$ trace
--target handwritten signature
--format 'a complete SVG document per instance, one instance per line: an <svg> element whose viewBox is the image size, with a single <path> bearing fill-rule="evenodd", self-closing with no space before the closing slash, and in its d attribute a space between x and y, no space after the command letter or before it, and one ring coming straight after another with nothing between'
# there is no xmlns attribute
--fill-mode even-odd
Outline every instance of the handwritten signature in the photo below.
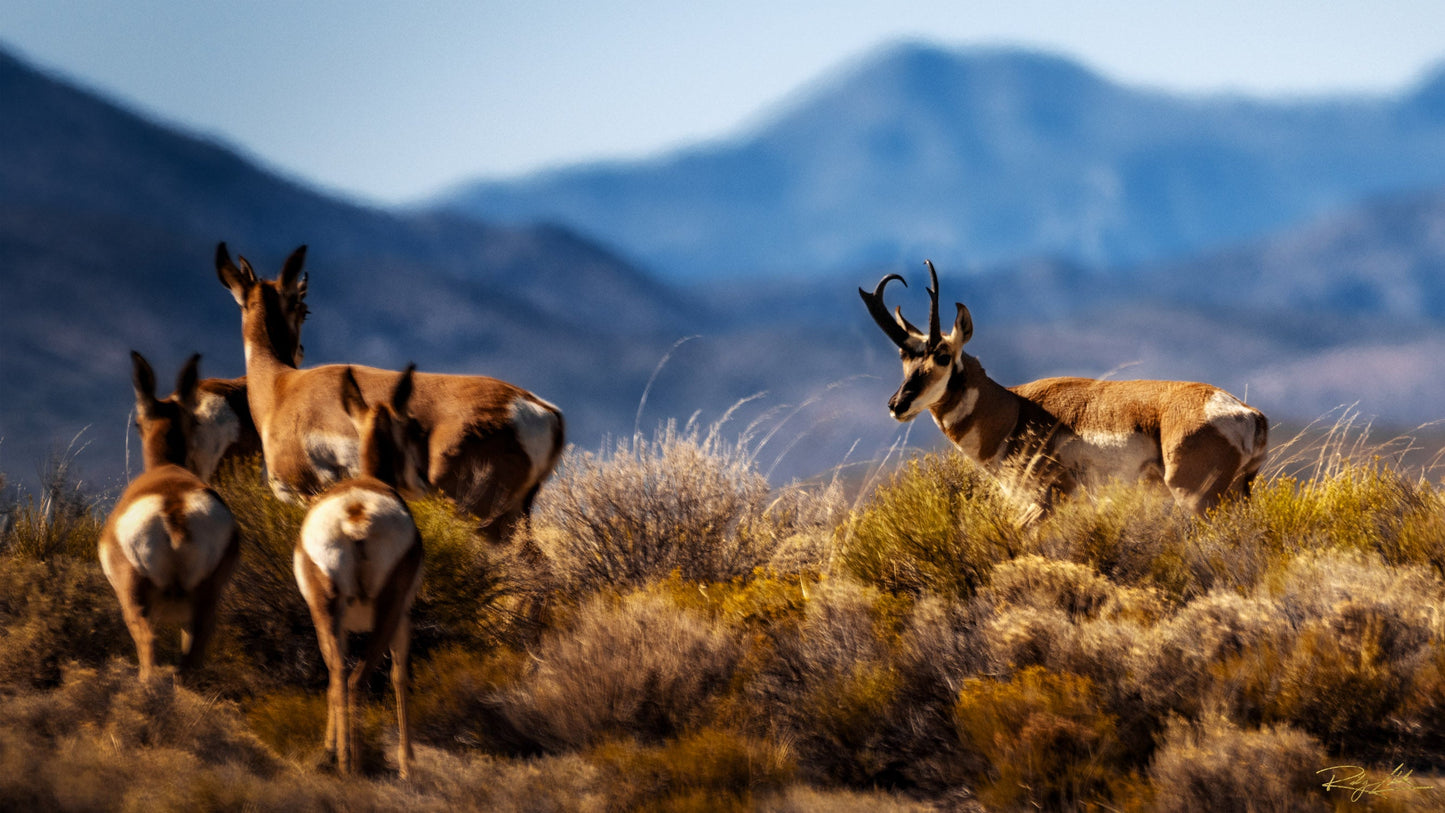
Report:
<svg viewBox="0 0 1445 813"><path fill-rule="evenodd" d="M1384 797L1393 791L1406 790L1433 790L1433 786L1412 784L1413 770L1405 770L1402 763L1392 771L1387 778L1376 781L1370 781L1365 768L1352 765L1333 766L1319 770L1317 774L1329 772L1331 777L1321 785L1327 790L1341 789L1352 791L1350 801L1358 801L1366 795Z"/></svg>

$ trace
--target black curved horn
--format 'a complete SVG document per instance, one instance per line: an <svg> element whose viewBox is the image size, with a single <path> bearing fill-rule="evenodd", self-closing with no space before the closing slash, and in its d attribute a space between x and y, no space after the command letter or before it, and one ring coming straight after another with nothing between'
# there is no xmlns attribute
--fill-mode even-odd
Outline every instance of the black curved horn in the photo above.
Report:
<svg viewBox="0 0 1445 813"><path fill-rule="evenodd" d="M935 348L941 343L942 338L939 314L939 286L936 271L931 260L924 260L930 274L931 286L927 291L930 299L928 342L929 348Z"/></svg>
<svg viewBox="0 0 1445 813"><path fill-rule="evenodd" d="M882 279L871 294L859 287L859 293L873 318L888 338L901 348L906 348L912 337L904 327L892 317L883 301L883 293L886 286L892 280L899 280L907 287L906 279L897 274L889 274Z"/></svg>

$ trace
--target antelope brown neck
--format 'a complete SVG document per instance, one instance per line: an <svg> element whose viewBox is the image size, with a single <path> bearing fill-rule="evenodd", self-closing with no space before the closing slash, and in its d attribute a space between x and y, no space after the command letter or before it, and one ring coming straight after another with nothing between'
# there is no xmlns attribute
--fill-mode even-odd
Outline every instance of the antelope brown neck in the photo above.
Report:
<svg viewBox="0 0 1445 813"><path fill-rule="evenodd" d="M959 369L954 372L949 382L947 394L930 408L936 423L953 444L977 462L986 465L997 462L1006 455L1012 438L1021 430L1022 398L1003 387L988 377L975 358L965 356Z"/></svg>

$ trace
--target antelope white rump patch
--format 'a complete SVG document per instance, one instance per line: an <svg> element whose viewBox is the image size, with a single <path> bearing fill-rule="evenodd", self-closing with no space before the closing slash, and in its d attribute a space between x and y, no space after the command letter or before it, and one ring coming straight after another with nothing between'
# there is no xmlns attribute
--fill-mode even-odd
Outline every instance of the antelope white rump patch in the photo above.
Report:
<svg viewBox="0 0 1445 813"><path fill-rule="evenodd" d="M1222 390L1217 390L1206 403L1204 410L1206 420L1232 445L1248 458L1252 456L1258 451L1254 447L1256 432L1256 423L1259 418L1259 413L1230 394Z"/></svg>
<svg viewBox="0 0 1445 813"><path fill-rule="evenodd" d="M125 557L136 570L158 585L177 585L189 591L213 572L218 565L234 533L234 521L227 507L209 492L198 490L186 494L183 504L183 521L187 533L188 545L180 549L174 548L162 516L164 497L155 493L134 501L115 522L116 538Z"/></svg>
<svg viewBox="0 0 1445 813"><path fill-rule="evenodd" d="M380 590L388 575L415 541L415 525L403 502L393 493L360 488L348 488L326 496L314 504L304 520L301 531L301 546L304 552L332 582L339 594L350 597L361 596L374 597ZM358 543L362 539L365 547L364 556L358 555Z"/></svg>
<svg viewBox="0 0 1445 813"><path fill-rule="evenodd" d="M195 412L195 431L190 443L190 454L197 473L203 480L209 481L226 450L240 438L240 421L224 396L217 393L201 393Z"/></svg>
<svg viewBox="0 0 1445 813"><path fill-rule="evenodd" d="M324 486L356 475L360 465L359 439L354 435L347 435L325 432L309 432L303 438L303 447L311 466Z"/></svg>
<svg viewBox="0 0 1445 813"><path fill-rule="evenodd" d="M531 463L530 481L534 484L542 478L554 451L556 423L556 417L552 405L521 396L511 403L510 418L519 442Z"/></svg>

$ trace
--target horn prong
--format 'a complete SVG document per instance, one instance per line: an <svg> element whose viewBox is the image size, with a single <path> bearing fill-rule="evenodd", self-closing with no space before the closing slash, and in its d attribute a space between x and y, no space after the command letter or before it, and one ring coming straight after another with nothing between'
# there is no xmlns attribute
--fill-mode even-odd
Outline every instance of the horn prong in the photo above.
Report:
<svg viewBox="0 0 1445 813"><path fill-rule="evenodd" d="M939 285L936 270L931 260L924 260L930 274L931 286L928 290L930 301L928 341L930 348L937 347L942 341L941 328L938 309L939 295Z"/></svg>
<svg viewBox="0 0 1445 813"><path fill-rule="evenodd" d="M916 334L921 335L921 331L904 317L901 312L901 306L894 308L894 314L898 322L903 325L906 330L911 334Z"/></svg>

